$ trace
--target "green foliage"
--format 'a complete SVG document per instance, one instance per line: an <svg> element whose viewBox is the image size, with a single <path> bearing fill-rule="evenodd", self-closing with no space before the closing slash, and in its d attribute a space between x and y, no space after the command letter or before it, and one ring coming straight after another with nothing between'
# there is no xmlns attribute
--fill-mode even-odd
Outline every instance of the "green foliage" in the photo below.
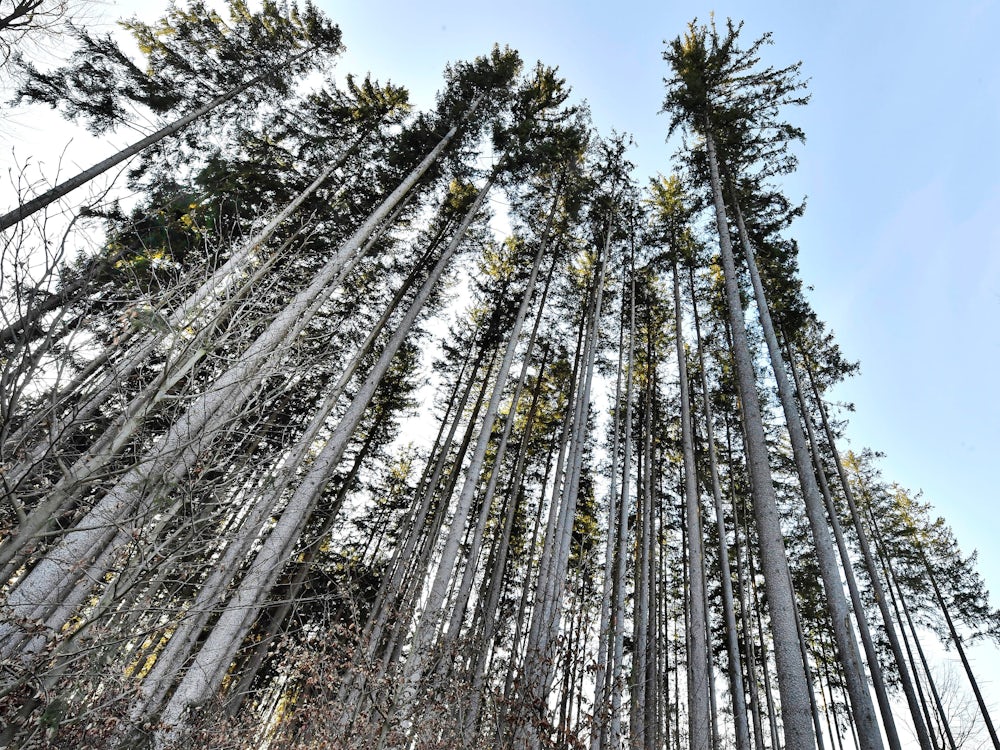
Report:
<svg viewBox="0 0 1000 750"><path fill-rule="evenodd" d="M779 108L786 105L807 103L808 97L799 93L805 85L798 77L801 62L779 69L771 67L760 69L760 49L772 42L772 34L765 34L744 50L738 43L743 24L727 19L725 31L720 34L713 21L710 26L698 25L696 18L689 24L687 33L669 42L663 56L673 70L673 77L666 79L667 93L662 110L671 116L670 133L680 126L689 127L700 133L712 132L727 140L726 134L733 129L745 138L754 132L774 128L784 140L803 138L800 129L774 121Z"/></svg>
<svg viewBox="0 0 1000 750"><path fill-rule="evenodd" d="M952 531L943 518L933 516L931 506L899 485L884 482L875 464L875 455L867 451L860 454L847 454L845 464L850 471L855 491L880 553L901 589L907 606L918 620L937 631L942 640L948 642L949 636L943 621L942 607L947 607L952 618L964 624L974 639L988 637L1000 645L1000 611L992 607L986 587L976 568L976 554L965 555L959 548ZM943 592L944 602L937 601L931 576Z"/></svg>
<svg viewBox="0 0 1000 750"><path fill-rule="evenodd" d="M69 65L44 73L29 63L21 62L26 77L17 94L21 100L41 102L60 109L67 118L86 120L89 129L97 134L129 121L129 105L141 105L157 115L180 114L246 81L247 71L270 72L261 86L279 96L289 93L289 87L305 70L340 50L340 31L308 1L300 12L296 5L282 6L267 0L260 11L251 12L242 0L229 0L230 23L225 21L201 0L191 0L186 6L171 4L164 17L152 25L133 19L122 24L132 35L144 57L144 70L120 50L110 35L97 37L78 27L72 30L78 45ZM259 88L235 106L226 109L228 119L257 109L249 104L268 99ZM297 55L307 49L310 55Z"/></svg>

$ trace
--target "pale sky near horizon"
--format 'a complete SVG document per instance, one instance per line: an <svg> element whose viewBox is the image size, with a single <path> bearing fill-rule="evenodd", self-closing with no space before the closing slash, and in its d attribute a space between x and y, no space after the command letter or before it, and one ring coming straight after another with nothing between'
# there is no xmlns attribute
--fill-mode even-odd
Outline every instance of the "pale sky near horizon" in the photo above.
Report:
<svg viewBox="0 0 1000 750"><path fill-rule="evenodd" d="M766 61L779 67L802 59L804 76L810 79L811 103L787 115L807 133L807 143L798 147L799 171L784 183L791 198L808 196L807 213L791 229L800 244L801 273L817 315L833 329L847 358L861 361L861 374L836 390L836 397L857 405L848 430L852 450L869 447L886 453L882 466L887 479L919 491L952 526L965 552L977 549L994 604L1000 603L1000 499L993 476L1000 463L1000 405L995 390L1000 361L1000 62L996 52L1000 2L989 1L804 3L740 0L702 3L558 1L479 3L436 0L421 3L321 0L316 3L341 25L347 50L337 70L375 76L408 87L417 106L429 106L446 62L485 53L495 41L518 49L525 61L558 66L579 99L588 100L598 130L631 133L638 143L631 156L641 180L670 171L675 144L665 144L667 117L657 114L663 98L663 41L681 34L691 18L745 19L745 40L773 31L774 45L765 50ZM152 16L164 4L123 2L105 9ZM995 649L982 657L980 679L987 683L1000 668Z"/></svg>

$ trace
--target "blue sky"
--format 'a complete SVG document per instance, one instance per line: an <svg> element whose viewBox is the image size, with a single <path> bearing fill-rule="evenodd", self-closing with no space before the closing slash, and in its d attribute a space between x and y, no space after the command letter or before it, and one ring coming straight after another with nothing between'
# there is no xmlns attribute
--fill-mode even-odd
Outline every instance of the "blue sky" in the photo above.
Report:
<svg viewBox="0 0 1000 750"><path fill-rule="evenodd" d="M417 106L429 106L446 62L485 53L495 41L518 49L526 61L558 66L578 97L589 102L597 128L632 133L638 144L632 155L641 178L669 171L674 145L665 144L666 118L658 113L663 95L662 40L679 35L692 18L744 19L746 40L773 31L775 44L764 51L766 62L781 66L802 59L813 102L789 116L807 132L807 142L799 148L800 170L785 182L789 196L808 196L808 212L792 229L801 246L801 272L816 311L835 332L847 357L861 361L861 375L837 389L836 397L856 404L849 431L851 449L870 447L885 452L885 476L925 495L954 528L964 549L979 549L983 574L1000 602L1000 516L994 472L1000 461L1000 407L995 390L1000 359L1000 60L996 54L1000 7L998 1L785 3L762 1L699 3L559 1L485 3L437 0L418 3L318 0L318 5L341 25L348 50L338 67L344 72L365 73L409 87ZM123 0L102 9L110 17L162 5ZM982 653L982 678L1000 672L1000 658Z"/></svg>

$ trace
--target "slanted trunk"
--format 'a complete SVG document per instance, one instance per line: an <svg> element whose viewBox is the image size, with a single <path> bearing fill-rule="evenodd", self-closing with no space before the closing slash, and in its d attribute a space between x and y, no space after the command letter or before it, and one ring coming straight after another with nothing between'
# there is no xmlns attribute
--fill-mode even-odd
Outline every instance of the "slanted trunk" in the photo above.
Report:
<svg viewBox="0 0 1000 750"><path fill-rule="evenodd" d="M816 436L793 354L786 339L786 353L807 435L816 473L843 567L858 628L867 659L889 745L892 750L901 750L900 740L896 729L891 705L864 607L838 514L827 480Z"/></svg>
<svg viewBox="0 0 1000 750"><path fill-rule="evenodd" d="M794 596L769 462L761 412L755 381L755 372L747 338L734 258L714 141L710 132L706 138L717 227L719 234L727 304L746 440L746 452L753 493L753 512L760 545L760 557L765 579L765 591L770 611L786 747L790 750L812 750L816 744L808 698L805 668L798 645L798 634L794 619Z"/></svg>
<svg viewBox="0 0 1000 750"><path fill-rule="evenodd" d="M851 621L829 525L802 426L802 417L798 412L773 324L765 292L739 206L734 203L736 220L756 300L759 317L788 431L797 472L803 493L804 505L824 586L825 598L851 703L854 722L857 727L862 750L882 750L883 744L863 665ZM844 560L845 567L851 563Z"/></svg>
<svg viewBox="0 0 1000 750"><path fill-rule="evenodd" d="M16 224L117 165L164 139L179 132L191 123L266 79L273 76L278 68L285 67L316 51L315 48L308 48L287 59L283 64L258 75L215 98L157 131L59 184L37 197L24 203L0 217L0 232Z"/></svg>
<svg viewBox="0 0 1000 750"><path fill-rule="evenodd" d="M948 606L945 601L931 564L922 545L918 542L917 544L928 578L931 583L936 599L944 617L953 642L957 650L975 696L981 713L995 749L1000 750L1000 743L988 709L970 664L963 645L963 641L956 628Z"/></svg>
<svg viewBox="0 0 1000 750"><path fill-rule="evenodd" d="M271 372L282 355L282 344L302 329L332 291L329 287L344 265L362 246L375 229L420 180L458 133L460 123L453 126L421 162L324 266L307 288L300 292L246 351L238 364L217 379L212 390L205 393L192 404L144 459L127 472L119 481L48 554L10 593L7 604L13 622L20 618L31 619L38 603L50 602L52 593L65 589L64 578L78 580L88 569L80 566L80 562L94 559L92 549L104 549L94 560L92 580L101 580L106 569L98 570L131 540L131 535L118 528L120 519L132 516L145 518L153 487L182 478L220 430L226 427L265 376ZM8 623L0 628L0 641L4 654L9 655L23 640L21 628ZM76 600L82 600L89 590L89 584L77 587ZM463 235L474 214L470 213L457 236ZM476 199L477 210L488 191L488 187ZM470 113L476 109L479 99L470 106ZM457 247L457 240L449 249L453 253Z"/></svg>
<svg viewBox="0 0 1000 750"><path fill-rule="evenodd" d="M897 671L919 742L921 750L933 750L927 726L923 718L920 705L892 617L868 537L861 519L847 473L836 446L836 441L827 416L826 408L811 368L807 366L807 372L830 450L837 468L840 484L849 508L853 526L860 546L873 593L881 614L883 626L897 667Z"/></svg>
<svg viewBox="0 0 1000 750"><path fill-rule="evenodd" d="M524 480L528 447L534 425L540 393L544 382L543 377L548 362L549 346L545 345L540 362L519 448L517 461L507 489L503 528L499 540L495 543L487 568L491 573L488 585L485 604L480 599L474 621L478 621L481 632L471 650L474 655L472 664L471 701L463 729L465 741L471 746L478 723L482 705L482 694L488 648L500 630L498 607L509 571L509 556L511 539L516 513L520 504L524 499ZM510 409L514 415L515 401Z"/></svg>
<svg viewBox="0 0 1000 750"><path fill-rule="evenodd" d="M544 305L555 264L553 256L536 316L523 357L523 362L519 377L516 381L510 410L494 455L494 465L484 493L461 581L457 594L452 601L452 613L441 645L452 644L458 639L478 565L482 541L503 459L516 412L516 406L523 388L532 351L544 309ZM496 386L491 402L486 414L475 453L467 470L467 477L457 504L456 518L468 493L470 506L479 480L507 379L527 312L534 295L538 275L542 261L549 250L548 236L554 216L554 207L534 261L508 340L507 350L497 376ZM440 567L446 563L443 556L436 577L445 577L445 571ZM447 572L449 578L454 574L455 562ZM428 608L422 617L428 617Z"/></svg>
<svg viewBox="0 0 1000 750"><path fill-rule="evenodd" d="M330 477L340 460L374 393L452 257L464 239L465 234L486 198L499 172L499 164L487 183L479 192L453 239L426 280L348 408L289 501L276 525L268 536L250 568L164 710L161 721L165 728L157 736L162 740L169 740L183 734L187 708L205 701L220 685L231 660L258 612L263 598L273 585Z"/></svg>
<svg viewBox="0 0 1000 750"><path fill-rule="evenodd" d="M408 719L418 684L423 676L427 656L426 651L439 625L448 587L458 563L458 552L469 516L504 391L530 301L533 297L535 285L546 246L544 242L539 248L512 328L508 335L507 347L495 380L493 391L479 431L479 435L453 515L450 526L423 612L417 625L404 677L406 684L402 687L397 713L402 719ZM472 580L488 512L488 498L484 498L484 510L475 529L465 575L461 583L458 606L465 610L461 600L471 590ZM461 613L457 608L451 630L445 635L448 640L456 639L461 622Z"/></svg>

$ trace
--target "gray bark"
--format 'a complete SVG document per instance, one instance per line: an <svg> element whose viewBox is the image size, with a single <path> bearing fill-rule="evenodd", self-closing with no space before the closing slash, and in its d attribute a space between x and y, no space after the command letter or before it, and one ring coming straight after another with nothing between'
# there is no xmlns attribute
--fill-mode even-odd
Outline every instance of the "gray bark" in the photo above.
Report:
<svg viewBox="0 0 1000 750"><path fill-rule="evenodd" d="M801 411L820 489L823 496L845 575L858 628L867 659L881 713L883 724L891 750L901 750L900 740L895 725L888 693L882 674L859 588L855 577L846 542L831 492L826 477L810 414L808 410L794 357L786 341L786 353Z"/></svg>
<svg viewBox="0 0 1000 750"><path fill-rule="evenodd" d="M625 317L624 313L625 297L625 286L623 280L619 327L618 358L615 389L608 507L608 525L605 543L598 647L595 677L594 724L591 735L590 750L600 750L608 745L608 722L609 714L606 694L610 686L607 677L613 675L612 657L613 648L609 648L612 639L611 610L614 576L614 564L617 545L617 535L625 531L617 526L618 498L617 481L619 458L619 440L621 420L621 399L623 370Z"/></svg>
<svg viewBox="0 0 1000 750"><path fill-rule="evenodd" d="M964 669L975 696L989 734L995 749L1000 750L1000 742L978 683L974 675L963 645L963 641L957 630L949 609L945 601L931 564L922 545L918 541L918 549L937 601L944 617L953 642L958 652Z"/></svg>
<svg viewBox="0 0 1000 750"><path fill-rule="evenodd" d="M311 284L297 295L248 349L239 363L218 379L211 390L200 396L173 425L152 452L125 474L122 478L49 553L10 593L7 604L8 623L0 628L0 640L7 655L22 642L16 633L22 629L11 622L30 616L35 607L45 602L65 577L79 570L80 560L88 560L88 551L106 537L108 529L118 529L122 518L144 517L151 496L147 493L149 483L161 484L180 479L212 440L212 432L223 429L280 357L291 335L300 330L325 299L323 295L344 265L362 246L375 229L423 176L458 133L460 123L453 126L424 159L366 220L314 278ZM123 530L117 533L109 549L121 549L132 536ZM478 100L470 106L470 113L478 107ZM106 555L98 561L106 562Z"/></svg>
<svg viewBox="0 0 1000 750"><path fill-rule="evenodd" d="M734 204L737 224L755 296L759 316L788 430L797 472L803 492L804 504L814 543L814 547L824 586L826 601L850 699L854 721L858 729L861 750L882 750L883 744L860 653L854 633L829 525L802 426L802 417L798 412L771 317L765 293L739 206ZM844 560L845 567L851 563Z"/></svg>
<svg viewBox="0 0 1000 750"><path fill-rule="evenodd" d="M635 320L635 283L633 266L629 274L630 289L629 300L629 328L625 394L624 449L622 466L621 497L618 523L619 529L615 583L616 588L613 625L612 693L611 724L609 734L612 749L617 750L621 747L622 737L621 726L622 700L624 689L624 631L628 536L628 519L631 513L630 476L632 457L632 389L634 368Z"/></svg>
<svg viewBox="0 0 1000 750"><path fill-rule="evenodd" d="M816 742L812 725L804 666L798 646L798 635L793 616L794 599L768 456L761 413L737 280L736 268L713 137L708 133L706 138L717 227L719 234L727 303L746 439L747 460L753 491L753 511L760 544L760 556L765 578L765 588L771 619L786 747L790 750L812 750Z"/></svg>
<svg viewBox="0 0 1000 750"><path fill-rule="evenodd" d="M697 353L700 365L702 396L709 461L717 525L719 534L719 559L721 576L723 613L725 624L730 686L732 698L737 750L750 750L750 738L744 684L740 660L739 637L736 621L733 589L722 494L718 471L718 460L714 437L713 416L704 355L701 338L697 300L694 287L694 275L692 269L689 275Z"/></svg>
<svg viewBox="0 0 1000 750"><path fill-rule="evenodd" d="M516 411L516 406L522 391L544 304L543 296L524 354L520 374L516 381L510 409L494 455L494 464L482 500L460 585L452 604L452 613L442 643L446 645L457 640L477 569L482 546L482 541L503 459ZM546 237L539 246L508 340L508 347L497 378L497 385L490 406L496 401L496 410L487 410L477 448L467 472L467 478L458 502L460 509L467 490L473 494L479 480L488 446L499 410L499 405L524 321L533 297L541 264L549 248ZM555 266L553 259L548 278ZM453 575L454 565L448 577ZM443 574L439 566L438 574Z"/></svg>
<svg viewBox="0 0 1000 750"><path fill-rule="evenodd" d="M705 586L705 579L701 509L694 455L693 432L686 358L682 327L683 322L678 265L675 258L673 265L673 298L676 333L675 338L680 390L684 489L688 543L688 567L690 579L690 613L691 619L688 637L690 650L687 674L688 686L688 730L691 750L709 750L711 739L710 727L708 629Z"/></svg>
<svg viewBox="0 0 1000 750"><path fill-rule="evenodd" d="M376 390L422 309L486 198L498 172L494 171L486 185L480 191L453 238L428 277L350 405L289 501L274 528L268 536L249 570L165 708L160 721L166 728L157 735L162 743L183 734L183 726L188 708L203 702L218 688L234 654L259 610L263 596L269 591L345 450Z"/></svg>
<svg viewBox="0 0 1000 750"><path fill-rule="evenodd" d="M869 539L861 520L849 479L836 446L836 441L827 416L826 408L811 369L807 366L807 372L829 447L833 456L840 480L840 485L846 499L874 595L882 617L882 623L892 651L900 680L920 746L924 750L933 750L932 744L910 673L889 608Z"/></svg>

